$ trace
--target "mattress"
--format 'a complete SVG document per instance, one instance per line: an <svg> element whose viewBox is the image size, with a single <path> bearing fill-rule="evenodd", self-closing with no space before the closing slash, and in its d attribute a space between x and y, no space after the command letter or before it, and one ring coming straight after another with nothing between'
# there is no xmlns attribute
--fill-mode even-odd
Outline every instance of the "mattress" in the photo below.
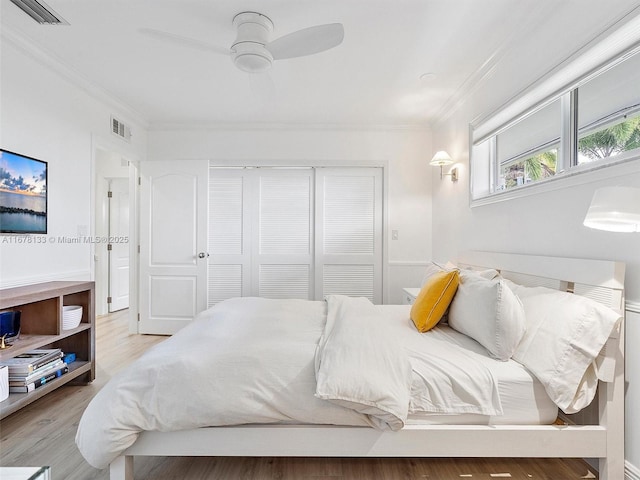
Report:
<svg viewBox="0 0 640 480"><path fill-rule="evenodd" d="M498 416L471 414L444 415L420 412L410 412L407 424L449 424L466 425L470 424L481 425L530 425L551 424L557 419L558 408L546 393L543 385L521 364L513 360L503 362L490 357L486 349L474 340L454 330L444 323L426 333L417 333L409 317L410 305L380 305L376 307L391 321L406 324L407 328L400 331L406 332L404 342L417 350L421 344L427 345L428 340L436 339L458 346L476 359L478 363L487 367L497 383L503 414Z"/></svg>

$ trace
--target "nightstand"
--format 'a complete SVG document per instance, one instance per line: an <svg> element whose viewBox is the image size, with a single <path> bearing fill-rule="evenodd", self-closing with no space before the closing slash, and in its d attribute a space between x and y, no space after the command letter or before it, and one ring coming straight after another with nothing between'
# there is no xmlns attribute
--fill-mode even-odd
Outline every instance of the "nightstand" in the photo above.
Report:
<svg viewBox="0 0 640 480"><path fill-rule="evenodd" d="M402 293L402 304L408 305L412 305L414 302L420 291L420 288L416 288L406 287L408 288L403 288Z"/></svg>

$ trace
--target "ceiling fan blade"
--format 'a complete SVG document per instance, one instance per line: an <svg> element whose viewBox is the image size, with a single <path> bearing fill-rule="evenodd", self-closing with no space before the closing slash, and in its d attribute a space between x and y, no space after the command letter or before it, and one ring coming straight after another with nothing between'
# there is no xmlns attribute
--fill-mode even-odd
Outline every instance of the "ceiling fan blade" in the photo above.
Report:
<svg viewBox="0 0 640 480"><path fill-rule="evenodd" d="M149 28L139 28L138 32L149 37L174 44L197 49L212 53L227 55L231 54L228 48L219 47L194 39L167 32Z"/></svg>
<svg viewBox="0 0 640 480"><path fill-rule="evenodd" d="M277 96L277 92L275 84L272 78L269 74L269 72L264 72L262 73L255 73L249 74L249 87L253 97L264 105L275 103Z"/></svg>
<svg viewBox="0 0 640 480"><path fill-rule="evenodd" d="M320 25L296 31L281 37L265 45L275 60L292 58L315 54L335 47L342 43L344 36L344 29L342 24L338 23L330 24Z"/></svg>

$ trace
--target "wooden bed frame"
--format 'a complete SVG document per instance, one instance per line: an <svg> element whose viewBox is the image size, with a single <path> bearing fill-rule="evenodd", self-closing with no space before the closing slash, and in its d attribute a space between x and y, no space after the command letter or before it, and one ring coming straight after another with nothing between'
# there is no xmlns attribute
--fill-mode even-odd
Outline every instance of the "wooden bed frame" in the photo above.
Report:
<svg viewBox="0 0 640 480"><path fill-rule="evenodd" d="M598 361L606 381L600 381L597 398L590 408L570 418L562 416L563 424L526 426L516 425L410 425L397 432L381 431L366 427L350 427L315 425L252 425L228 427L213 427L171 432L142 432L135 443L110 464L110 480L133 480L133 461L135 456L245 456L356 457L482 457L599 458L599 480L619 480L624 478L624 319L619 330L609 340ZM624 264L619 262L478 252L470 252L461 256L458 263L461 267L496 268L506 278L527 286L545 286L593 298L624 314Z"/></svg>

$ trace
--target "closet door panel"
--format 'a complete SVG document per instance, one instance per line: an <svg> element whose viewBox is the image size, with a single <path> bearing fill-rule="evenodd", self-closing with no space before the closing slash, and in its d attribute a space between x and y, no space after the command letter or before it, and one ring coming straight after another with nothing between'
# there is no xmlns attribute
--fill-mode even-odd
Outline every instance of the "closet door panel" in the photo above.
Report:
<svg viewBox="0 0 640 480"><path fill-rule="evenodd" d="M316 177L316 223L317 227L315 264L316 298L320 299L329 294L340 294L354 296L363 296L375 303L381 303L382 299L382 170L378 168L356 168L350 169L327 168L318 170Z"/></svg>
<svg viewBox="0 0 640 480"><path fill-rule="evenodd" d="M269 298L290 298L313 299L312 283L313 255L313 169L258 169L256 173L256 198L254 202L256 217L254 224L258 235L254 235L253 290L259 296Z"/></svg>
<svg viewBox="0 0 640 480"><path fill-rule="evenodd" d="M209 307L229 298L250 295L250 268L251 262L250 233L251 229L249 197L251 187L243 169L221 169L211 168L209 172L209 251L210 255L208 265L208 303Z"/></svg>

